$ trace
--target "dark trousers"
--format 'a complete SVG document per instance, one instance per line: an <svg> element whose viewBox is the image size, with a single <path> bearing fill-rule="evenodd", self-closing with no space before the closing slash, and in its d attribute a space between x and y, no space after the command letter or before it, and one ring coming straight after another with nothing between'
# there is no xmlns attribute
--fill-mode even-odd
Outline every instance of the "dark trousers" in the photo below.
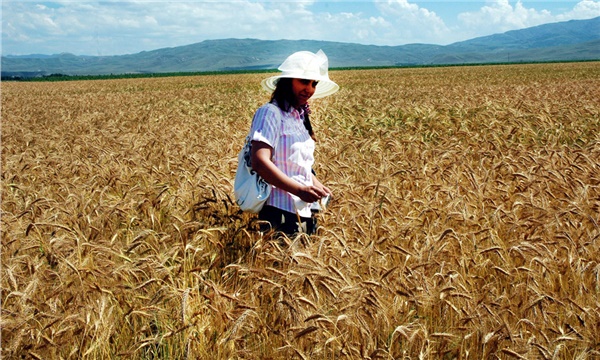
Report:
<svg viewBox="0 0 600 360"><path fill-rule="evenodd" d="M299 233L305 233L309 235L314 234L317 228L317 219L314 217L299 217L297 214L285 211L272 206L264 206L258 215L259 220L268 222L271 225L265 224L261 225L261 231L265 232L271 230L282 232L291 237L292 236Z"/></svg>

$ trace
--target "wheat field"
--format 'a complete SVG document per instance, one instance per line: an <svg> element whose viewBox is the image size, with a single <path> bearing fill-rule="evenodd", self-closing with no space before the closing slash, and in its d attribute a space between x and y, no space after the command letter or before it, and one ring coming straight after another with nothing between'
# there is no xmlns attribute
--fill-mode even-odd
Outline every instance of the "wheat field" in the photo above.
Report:
<svg viewBox="0 0 600 360"><path fill-rule="evenodd" d="M321 228L317 236L290 239L287 245L259 231L255 216L240 212L233 200L232 186L238 154L256 108L269 99L258 83L266 74L244 74L41 83L2 82L2 184L1 188L2 270L1 356L9 359L600 359L600 62L583 63L331 71L330 75L342 88L336 95L311 102L317 139L316 172L334 194L328 210L318 215Z"/></svg>

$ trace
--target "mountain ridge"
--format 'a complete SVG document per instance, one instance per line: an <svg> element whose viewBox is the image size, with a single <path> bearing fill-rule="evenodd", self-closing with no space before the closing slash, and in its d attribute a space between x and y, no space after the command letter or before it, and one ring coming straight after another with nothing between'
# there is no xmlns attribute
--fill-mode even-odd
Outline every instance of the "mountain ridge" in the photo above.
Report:
<svg viewBox="0 0 600 360"><path fill-rule="evenodd" d="M529 28L475 38L447 45L421 44L410 44L395 46L383 46L312 40L281 40L233 39L207 40L192 44L140 52L133 54L106 56L80 56L71 54L18 56L2 56L2 78L44 76L52 74L79 75L92 75L234 71L266 70L275 69L290 53L300 50L316 51L322 48L328 56L331 68L401 66L528 62L600 60L600 17L587 20L575 20L541 25Z"/></svg>

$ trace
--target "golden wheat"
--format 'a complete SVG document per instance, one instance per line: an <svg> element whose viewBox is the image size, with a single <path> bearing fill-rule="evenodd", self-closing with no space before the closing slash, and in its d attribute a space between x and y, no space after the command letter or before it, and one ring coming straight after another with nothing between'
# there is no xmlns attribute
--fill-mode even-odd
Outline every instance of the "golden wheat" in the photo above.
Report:
<svg viewBox="0 0 600 360"><path fill-rule="evenodd" d="M589 63L337 71L330 74L343 87L337 95L312 102L317 139L317 173L334 192L333 202L319 218L322 231L313 238L288 239L288 246L257 231L257 218L240 212L231 199L237 155L255 109L269 99L259 88L260 74L222 75L150 79L2 84L2 356L8 358L125 358L256 359L423 358L465 359L496 358L592 359L600 357L600 111L600 63Z"/></svg>

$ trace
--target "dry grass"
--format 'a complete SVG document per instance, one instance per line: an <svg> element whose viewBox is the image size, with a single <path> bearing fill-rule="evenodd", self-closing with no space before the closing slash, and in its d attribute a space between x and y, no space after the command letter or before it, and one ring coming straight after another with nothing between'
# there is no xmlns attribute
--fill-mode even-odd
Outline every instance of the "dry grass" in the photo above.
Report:
<svg viewBox="0 0 600 360"><path fill-rule="evenodd" d="M334 193L334 201L320 220L323 232L309 240L299 238L287 249L256 232L254 217L240 213L232 201L232 185L237 156L254 110L269 98L257 85L264 74L52 83L2 83L2 358L265 359L433 359L597 359L600 355L600 63L584 63L331 72L343 89L333 97L313 101L314 123L318 137L317 172Z"/></svg>

